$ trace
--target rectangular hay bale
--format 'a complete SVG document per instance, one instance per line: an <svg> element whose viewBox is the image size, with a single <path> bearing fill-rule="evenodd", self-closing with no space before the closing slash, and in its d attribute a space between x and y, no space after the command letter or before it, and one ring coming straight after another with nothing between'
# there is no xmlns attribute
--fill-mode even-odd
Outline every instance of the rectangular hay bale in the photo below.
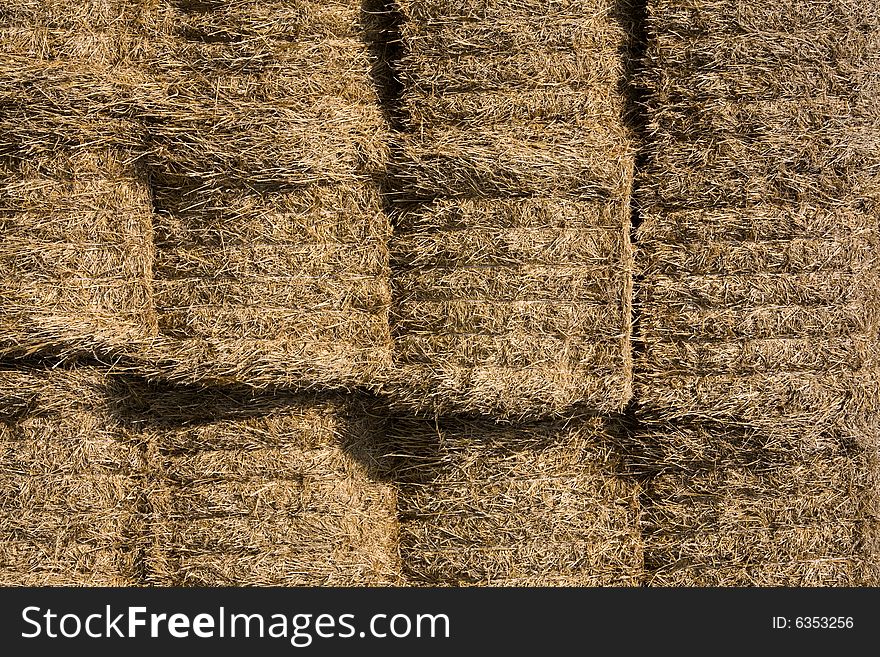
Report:
<svg viewBox="0 0 880 657"><path fill-rule="evenodd" d="M631 136L625 122L626 100L618 89L626 73L620 52L629 38L612 2L556 3L551 7L492 2L466 7L454 2L400 2L402 55L400 62L402 124L392 168L390 196L396 203L391 254L393 289L394 378L386 388L393 406L405 412L481 414L522 419L560 415L580 406L597 411L621 410L630 397L630 296L631 292L630 197L633 162Z"/></svg>
<svg viewBox="0 0 880 657"><path fill-rule="evenodd" d="M136 354L143 372L178 383L244 384L256 387L350 386L371 383L390 365L388 239L390 229L374 179L386 164L385 122L370 79L371 65L359 27L360 3L310 3L160 3L143 19L155 42L146 62L152 81L138 91L147 124L147 165L154 183L156 254L154 277L159 335Z"/></svg>
<svg viewBox="0 0 880 657"><path fill-rule="evenodd" d="M755 9L734 1L699 3L661 0L649 3L646 85L649 116L647 162L638 197L644 219L636 234L640 346L635 375L635 394L652 420L707 416L772 427L781 423L833 428L878 410L874 381L880 353L880 280L877 260L880 175L880 120L875 73L880 62L880 16L865 3L817 2L814 15L805 15L788 2L774 3ZM785 76L798 74L810 85L781 85ZM794 43L798 43L796 61L787 61Z"/></svg>
<svg viewBox="0 0 880 657"><path fill-rule="evenodd" d="M878 431L880 424L880 282L877 259L880 176L880 115L877 111L880 16L874 3L827 0L806 4L781 0L758 5L734 0L652 0L648 4L648 45L644 77L649 112L646 160L637 198L643 219L637 233L636 273L640 278L634 383L644 472L651 475L645 498L645 560L649 583L682 586L876 586Z"/></svg>
<svg viewBox="0 0 880 657"><path fill-rule="evenodd" d="M646 577L650 586L876 586L876 545L871 544L877 528L878 464L876 448L864 450L840 435L784 431L771 432L710 422L642 427L642 440L651 445L652 462L647 466L655 475L646 487L643 523Z"/></svg>
<svg viewBox="0 0 880 657"><path fill-rule="evenodd" d="M123 86L113 81L109 70L87 61L65 60L38 61L37 54L21 52L3 57L0 74L0 271L0 356L105 354L122 352L128 345L153 336L157 328L152 296L152 205L148 181L137 160L138 125L127 114Z"/></svg>
<svg viewBox="0 0 880 657"><path fill-rule="evenodd" d="M4 366L0 371L0 584L7 586L134 586L141 582L141 553L143 542L144 453L137 441L129 439L105 402L107 395L106 375L87 369L46 371L14 370Z"/></svg>
<svg viewBox="0 0 880 657"><path fill-rule="evenodd" d="M139 29L139 16L150 5L150 0L44 0L38 3L27 0L6 0L3 4L3 20L0 26L0 53L5 55L24 54L45 64L52 61L77 62L93 67L124 67L132 64L143 51L143 34Z"/></svg>
<svg viewBox="0 0 880 657"><path fill-rule="evenodd" d="M615 452L606 421L599 419L530 423L506 426L480 420L439 421L392 419L387 435L388 463L399 486L400 550L405 574L413 585L444 586L634 586L640 584L642 557L639 529L639 488L634 480L620 476L620 455Z"/></svg>
<svg viewBox="0 0 880 657"><path fill-rule="evenodd" d="M356 403L342 398L287 395L255 397L252 392L140 387L132 394L129 406L131 428L148 444L152 475L149 493L151 546L147 552L147 580L162 586L389 586L399 581L394 488L377 476L371 420L352 411Z"/></svg>

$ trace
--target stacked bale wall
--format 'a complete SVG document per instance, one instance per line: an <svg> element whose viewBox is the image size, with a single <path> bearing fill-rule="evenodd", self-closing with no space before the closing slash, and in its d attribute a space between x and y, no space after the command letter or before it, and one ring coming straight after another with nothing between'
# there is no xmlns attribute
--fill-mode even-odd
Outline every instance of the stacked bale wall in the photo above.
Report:
<svg viewBox="0 0 880 657"><path fill-rule="evenodd" d="M19 585L602 585L877 585L880 287L877 263L880 175L880 9L867 1L648 0L646 168L639 179L635 309L629 215L634 158L623 85L633 8L612 1L401 0L400 99L370 83L390 65L369 60L373 3L182 0L11 1L0 10L0 582ZM385 427L354 397L252 389L366 386L389 392L394 416ZM30 368L39 358L87 356L129 367L162 385L67 364L52 371ZM634 445L614 423L634 392ZM388 135L380 97L400 122L396 138ZM492 417L412 419L424 414ZM389 200L396 232L389 250Z"/></svg>

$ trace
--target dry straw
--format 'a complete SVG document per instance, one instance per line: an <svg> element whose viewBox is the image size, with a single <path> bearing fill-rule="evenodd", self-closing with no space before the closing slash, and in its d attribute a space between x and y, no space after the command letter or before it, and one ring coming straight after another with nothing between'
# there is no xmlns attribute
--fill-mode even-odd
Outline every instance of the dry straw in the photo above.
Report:
<svg viewBox="0 0 880 657"><path fill-rule="evenodd" d="M391 362L387 311L390 300L386 243L389 229L373 179L384 166L386 145L384 122L369 75L371 66L358 23L360 3L158 3L143 18L151 44L145 61L151 82L135 91L147 130L147 163L154 191L156 259L153 278L160 336L141 351L144 371L176 382L243 383L253 386L353 385L369 382Z"/></svg>
<svg viewBox="0 0 880 657"><path fill-rule="evenodd" d="M4 272L0 280L0 352L8 356L26 356L39 353L66 354L107 352L151 335L156 329L150 275L152 257L151 206L147 189L137 170L126 162L126 153L114 148L93 149L57 148L54 153L25 158L0 169L0 268Z"/></svg>
<svg viewBox="0 0 880 657"><path fill-rule="evenodd" d="M256 397L246 390L213 390L156 387L135 379L116 379L95 369L37 370L6 368L0 370L0 580L8 585L329 585L350 586L395 584L400 580L394 488L380 477L375 422L360 410L356 398L283 395Z"/></svg>
<svg viewBox="0 0 880 657"><path fill-rule="evenodd" d="M466 3L401 1L403 54L398 67L403 89L400 101L403 124L392 169L391 197L397 206L392 254L394 289L395 380L387 387L396 408L434 413L462 412L523 418L560 414L579 404L608 412L622 407L630 395L630 288L629 199L633 154L622 118L626 103L618 88L624 75L620 52L627 38L610 2L592 0L547 4L503 2Z"/></svg>
<svg viewBox="0 0 880 657"><path fill-rule="evenodd" d="M44 64L51 62L77 62L97 70L112 68L120 75L121 69L132 65L143 52L143 36L138 27L141 13L154 0L43 0L39 3L28 0L6 0L3 4L3 21L0 25L0 52L6 55L13 54L26 55Z"/></svg>
<svg viewBox="0 0 880 657"><path fill-rule="evenodd" d="M388 227L375 180L384 167L387 145L384 122L370 75L360 3L213 2L120 0L6 4L0 36L0 134L0 257L9 275L2 279L0 351L16 356L35 353L125 355L145 374L184 383L247 384L255 387L327 385L344 386L369 383L390 365Z"/></svg>
<svg viewBox="0 0 880 657"><path fill-rule="evenodd" d="M655 474L646 511L646 563L655 583L731 585L850 585L877 581L869 565L876 555L878 396L878 211L880 123L877 100L880 89L880 13L874 3L825 0L807 3L671 2L649 2L646 83L649 113L646 173L638 184L643 221L638 231L639 335L635 382L644 442L663 447L650 453L648 470Z"/></svg>
<svg viewBox="0 0 880 657"><path fill-rule="evenodd" d="M646 489L642 522L647 584L667 586L853 586L876 585L876 526L878 494L876 450L865 450L835 434L785 429L768 432L721 423L706 422L698 424L681 423L648 427L643 435L643 474L653 475Z"/></svg>
<svg viewBox="0 0 880 657"><path fill-rule="evenodd" d="M86 369L46 371L15 370L5 367L0 370L0 584L7 586L130 586L139 584L144 517L140 514L143 503L144 453L137 441L128 440L108 403L106 376Z"/></svg>
<svg viewBox="0 0 880 657"><path fill-rule="evenodd" d="M387 464L399 487L400 551L405 573L411 585L447 586L638 586L643 569L639 523L638 484L620 475L622 465L606 422L600 419L574 420L568 424L549 422L499 426L487 420L433 422L401 419L392 421L387 432Z"/></svg>
<svg viewBox="0 0 880 657"><path fill-rule="evenodd" d="M390 585L399 581L394 488L379 478L373 421L355 411L358 402L340 398L283 395L256 397L245 391L214 391L179 388L161 388L130 382L125 403L128 426L146 445L150 465L149 506L149 544L145 557L147 582L158 585L349 586Z"/></svg>
<svg viewBox="0 0 880 657"><path fill-rule="evenodd" d="M138 81L132 62L139 48L133 27L135 2L4 2L0 41L0 272L0 354L18 356L42 353L61 355L114 351L134 340L149 337L156 329L150 286L152 256L151 203L147 178L135 162L140 142L139 130L126 101L125 89Z"/></svg>
<svg viewBox="0 0 880 657"><path fill-rule="evenodd" d="M729 2L651 3L648 87L650 108L649 167L639 189L644 221L639 230L641 287L641 336L645 346L637 374L637 397L664 418L706 415L762 424L801 422L807 425L875 411L877 402L864 390L876 367L878 316L877 244L880 123L877 100L880 89L880 15L868 2L856 5L830 0L812 3L808 13L783 3L748 7ZM791 62L785 54L797 51L797 60Z"/></svg>

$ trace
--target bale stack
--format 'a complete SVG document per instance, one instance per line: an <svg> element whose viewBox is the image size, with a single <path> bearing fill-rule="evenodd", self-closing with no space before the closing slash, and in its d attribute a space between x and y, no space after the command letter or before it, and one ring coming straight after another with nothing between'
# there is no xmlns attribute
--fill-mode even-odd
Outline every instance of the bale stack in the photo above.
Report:
<svg viewBox="0 0 880 657"><path fill-rule="evenodd" d="M595 419L503 426L480 420L432 421L400 419L393 421L387 435L391 471L399 486L400 554L410 584L433 586L638 586L642 572L638 488L634 481L621 476L621 465L605 420Z"/></svg>
<svg viewBox="0 0 880 657"><path fill-rule="evenodd" d="M877 260L880 176L880 12L874 3L825 0L811 3L653 0L648 5L647 85L649 113L646 173L638 186L643 221L638 231L639 333L634 385L646 441L656 450L650 470L657 474L647 511L646 562L660 584L822 585L863 583L864 549L876 518L875 468L878 430L878 275Z"/></svg>
<svg viewBox="0 0 880 657"><path fill-rule="evenodd" d="M156 331L156 321L151 300L151 205L147 181L136 163L139 130L128 109L124 88L138 81L133 62L139 46L133 20L134 1L86 2L5 2L0 37L0 269L0 355L15 356L43 353L61 355L115 351Z"/></svg>
<svg viewBox="0 0 880 657"><path fill-rule="evenodd" d="M566 0L554 3L489 0L473 3L406 0L400 2L403 53L400 61L402 130L398 137L390 195L397 207L392 255L396 374L389 391L395 406L408 412L493 414L504 417L531 417L560 414L579 404L601 411L619 410L630 396L631 363L629 354L631 269L629 202L633 158L628 132L622 121L626 101L618 89L624 74L620 53L627 37L608 0Z"/></svg>
<svg viewBox="0 0 880 657"><path fill-rule="evenodd" d="M218 392L138 386L128 396L129 427L147 444L151 471L149 531L152 543L146 554L147 581L156 585L349 586L391 585L399 578L394 490L390 485L378 479L372 422L364 415L354 415L353 403L343 399L296 396L254 397L252 393L236 391Z"/></svg>
<svg viewBox="0 0 880 657"><path fill-rule="evenodd" d="M0 370L0 586L131 586L141 581L142 520L144 455L139 443L129 440L104 400L107 395L106 377L96 372L84 369L45 371L13 370L6 367Z"/></svg>
<svg viewBox="0 0 880 657"><path fill-rule="evenodd" d="M370 60L358 28L359 2L256 2L214 3L161 0L143 17L152 41L148 60L151 83L138 91L150 147L147 159L154 191L156 256L154 285L160 337L142 350L145 372L176 382L267 386L350 385L367 383L390 363L390 339L387 313L390 301L387 254L388 223L373 179L385 165L385 122L370 80Z"/></svg>

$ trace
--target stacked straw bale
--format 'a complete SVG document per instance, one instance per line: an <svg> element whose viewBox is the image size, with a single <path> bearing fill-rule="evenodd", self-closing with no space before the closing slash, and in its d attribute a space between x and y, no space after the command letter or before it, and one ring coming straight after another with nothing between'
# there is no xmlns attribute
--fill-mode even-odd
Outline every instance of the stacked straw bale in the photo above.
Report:
<svg viewBox="0 0 880 657"><path fill-rule="evenodd" d="M838 435L785 429L774 432L724 423L701 422L652 426L643 439L651 444L648 471L653 474L644 499L643 530L647 584L664 586L854 586L877 585L876 525L878 493L876 452L841 443Z"/></svg>
<svg viewBox="0 0 880 657"><path fill-rule="evenodd" d="M878 219L880 215L880 11L875 3L819 0L810 3L654 0L648 3L648 164L638 192L643 221L638 231L639 336L634 378L645 440L661 447L649 469L657 473L647 510L646 561L657 582L675 584L831 585L861 583L873 577L863 567L876 518L875 472L878 429Z"/></svg>
<svg viewBox="0 0 880 657"><path fill-rule="evenodd" d="M876 359L878 318L877 235L880 188L880 12L874 3L822 0L802 5L776 1L752 6L734 2L650 2L650 166L640 188L644 220L639 230L642 354L636 390L641 402L673 418L710 414L751 423L801 422L807 425L837 421L844 406L855 413L871 410L857 390Z"/></svg>
<svg viewBox="0 0 880 657"><path fill-rule="evenodd" d="M146 372L177 382L265 386L350 385L367 383L390 364L388 245L389 228L373 178L383 169L387 147L384 119L370 79L371 64L358 27L359 2L256 2L214 3L162 0L143 17L152 45L147 60L151 83L137 90L147 133L147 156L157 212L154 221L156 252L154 288L160 337L143 349Z"/></svg>
<svg viewBox="0 0 880 657"><path fill-rule="evenodd" d="M143 498L144 453L137 441L129 440L107 402L106 376L86 369L44 371L14 370L4 366L0 371L0 586L131 586L140 582L140 555L144 525L141 513Z"/></svg>
<svg viewBox="0 0 880 657"><path fill-rule="evenodd" d="M148 446L152 482L149 490L151 546L146 555L147 580L157 585L350 586L389 585L399 580L394 489L378 479L371 419L352 410L356 403L337 398L295 396L255 397L248 392L169 389L130 384L128 407L130 427Z"/></svg>
<svg viewBox="0 0 880 657"><path fill-rule="evenodd" d="M128 12L139 3L94 1L38 3L13 1L4 4L0 28L0 271L0 355L93 353L113 350L156 333L156 320L151 301L152 209L147 182L137 164L139 128L128 109L125 88L137 83L136 59L139 41Z"/></svg>
<svg viewBox="0 0 880 657"><path fill-rule="evenodd" d="M629 356L631 269L629 206L633 159L628 132L622 121L626 101L618 89L624 74L620 51L626 43L626 32L614 16L614 3L606 0L567 0L550 4L491 0L475 3L407 0L400 2L403 52L400 62L402 131L397 141L391 193L397 207L392 256L396 374L389 390L395 407L416 412L493 414L507 418L562 414L577 404L601 411L619 410L630 396L631 361Z"/></svg>
<svg viewBox="0 0 880 657"><path fill-rule="evenodd" d="M151 0L16 0L4 0L0 30L0 51L4 54L25 54L45 64L54 60L86 64L94 68L132 66L144 51L143 35L139 29L140 13L150 4Z"/></svg>
<svg viewBox="0 0 880 657"><path fill-rule="evenodd" d="M389 463L399 487L400 550L404 571L410 584L434 586L626 586L638 585L642 572L638 487L634 480L620 476L621 464L604 419L574 420L568 424L548 422L504 426L481 420L432 421L399 419L392 422L388 431Z"/></svg>

